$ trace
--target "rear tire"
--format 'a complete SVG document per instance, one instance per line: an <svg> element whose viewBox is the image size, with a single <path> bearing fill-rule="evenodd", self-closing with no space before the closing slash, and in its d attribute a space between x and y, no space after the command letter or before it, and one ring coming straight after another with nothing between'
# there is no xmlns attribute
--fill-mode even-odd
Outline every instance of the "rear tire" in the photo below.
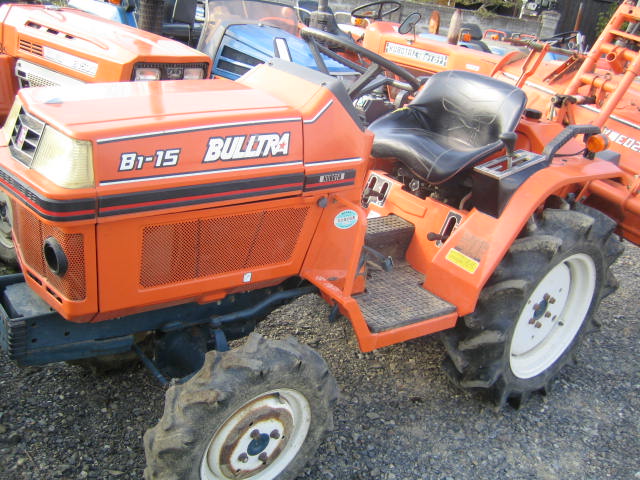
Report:
<svg viewBox="0 0 640 480"><path fill-rule="evenodd" d="M148 480L219 480L242 479L251 480L294 479L313 456L328 429L332 428L332 409L337 397L337 386L324 361L316 352L290 338L283 340L268 340L257 334L251 334L246 344L237 350L222 353L214 351L207 353L204 365L196 375L184 384L170 387L166 394L165 411L158 424L145 434L144 441L147 463L144 476Z"/></svg>
<svg viewBox="0 0 640 480"><path fill-rule="evenodd" d="M618 285L609 268L624 248L614 232L615 222L601 213L581 204L575 204L571 210L546 209L534 226L517 239L482 291L475 312L463 318L456 327L443 336L448 356L444 365L454 382L467 389L488 391L500 407L509 401L518 407L534 391L547 391L551 381L572 358L573 353L585 334L596 327L593 316L601 299L615 290Z"/></svg>

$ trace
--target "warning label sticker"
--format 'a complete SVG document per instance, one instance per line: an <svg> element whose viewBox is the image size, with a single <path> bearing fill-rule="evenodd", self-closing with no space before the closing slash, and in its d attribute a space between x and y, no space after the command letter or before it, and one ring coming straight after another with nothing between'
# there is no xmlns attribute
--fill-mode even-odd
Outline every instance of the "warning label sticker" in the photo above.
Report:
<svg viewBox="0 0 640 480"><path fill-rule="evenodd" d="M460 251L454 248L451 248L445 257L448 261L461 268L469 273L473 274L479 268L480 262L466 255Z"/></svg>

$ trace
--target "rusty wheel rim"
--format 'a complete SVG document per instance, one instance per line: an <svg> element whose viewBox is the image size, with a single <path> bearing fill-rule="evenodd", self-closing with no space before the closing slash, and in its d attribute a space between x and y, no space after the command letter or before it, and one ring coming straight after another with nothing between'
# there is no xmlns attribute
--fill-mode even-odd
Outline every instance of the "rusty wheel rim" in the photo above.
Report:
<svg viewBox="0 0 640 480"><path fill-rule="evenodd" d="M240 479L264 480L274 478L283 471L295 459L305 440L311 423L310 404L302 393L291 389L279 389L267 392L252 399L233 412L213 435L203 456L200 471L200 480L217 480Z"/></svg>

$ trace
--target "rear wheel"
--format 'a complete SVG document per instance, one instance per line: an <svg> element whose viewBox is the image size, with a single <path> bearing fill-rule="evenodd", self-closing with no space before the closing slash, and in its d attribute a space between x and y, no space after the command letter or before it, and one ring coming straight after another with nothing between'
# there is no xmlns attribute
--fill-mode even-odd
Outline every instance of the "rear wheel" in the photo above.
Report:
<svg viewBox="0 0 640 480"><path fill-rule="evenodd" d="M237 350L223 353L209 352L202 368L194 377L182 385L173 386L167 391L164 415L156 426L146 432L144 440L148 466L144 473L146 479L217 480L244 479L258 480L277 479L294 479L313 456L326 431L332 427L332 409L337 397L336 383L322 358L311 349L291 339L269 341L257 334L252 334L245 345Z"/></svg>
<svg viewBox="0 0 640 480"><path fill-rule="evenodd" d="M446 334L444 338L448 355L445 366L453 380L464 388L489 391L500 406L509 400L517 406L534 391L547 389L551 381L570 360L583 335L595 327L593 316L601 299L616 289L617 283L609 268L622 251L622 244L613 231L616 223L599 212L577 203L571 210L547 209L529 230L516 240L482 292L475 312L461 320L456 328Z"/></svg>

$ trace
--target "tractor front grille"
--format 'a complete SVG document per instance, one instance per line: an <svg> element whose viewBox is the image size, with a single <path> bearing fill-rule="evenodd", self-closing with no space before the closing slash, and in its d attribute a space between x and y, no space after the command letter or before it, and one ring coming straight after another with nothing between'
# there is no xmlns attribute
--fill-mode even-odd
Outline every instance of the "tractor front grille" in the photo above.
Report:
<svg viewBox="0 0 640 480"><path fill-rule="evenodd" d="M257 65L264 63L263 61L247 54L225 44L221 50L221 52L216 61L214 73L221 76L234 79L244 74Z"/></svg>
<svg viewBox="0 0 640 480"><path fill-rule="evenodd" d="M20 84L20 88L47 86L58 86L81 85L85 82L52 70L22 59L18 59L16 63L15 72Z"/></svg>
<svg viewBox="0 0 640 480"><path fill-rule="evenodd" d="M9 145L12 156L25 165L30 167L34 157L44 129L45 123L28 113L22 106L19 115L12 131Z"/></svg>
<svg viewBox="0 0 640 480"><path fill-rule="evenodd" d="M41 283L44 278L53 291L48 292L53 296L75 301L85 300L86 294L86 288L84 239L82 234L69 234L52 225L42 223L30 210L13 201L13 228L17 246L20 250L25 269L25 274L32 272L37 275L30 275L36 282ZM50 237L56 238L67 257L69 266L67 272L62 276L55 275L47 266L43 251L44 241Z"/></svg>

